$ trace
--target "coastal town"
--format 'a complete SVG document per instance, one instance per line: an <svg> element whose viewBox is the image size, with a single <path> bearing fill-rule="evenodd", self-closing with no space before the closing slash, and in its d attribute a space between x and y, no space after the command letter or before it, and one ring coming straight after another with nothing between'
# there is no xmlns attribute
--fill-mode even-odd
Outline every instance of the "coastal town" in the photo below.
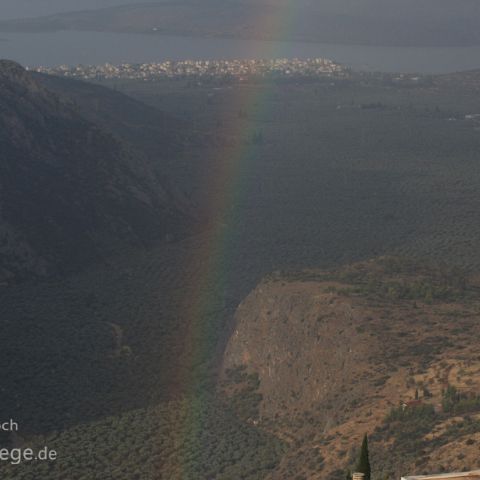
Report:
<svg viewBox="0 0 480 480"><path fill-rule="evenodd" d="M294 78L305 77L309 78L322 77L342 77L347 75L348 69L328 59L321 58L305 59L289 58L264 60L255 59L245 60L201 60L167 61L156 63L142 63L138 64L124 63L116 66L109 63L101 65L87 65L47 67L42 66L30 69L38 72L86 80L106 80L113 79L155 81L165 79L173 79L198 78L207 79L230 78L240 81L253 78Z"/></svg>

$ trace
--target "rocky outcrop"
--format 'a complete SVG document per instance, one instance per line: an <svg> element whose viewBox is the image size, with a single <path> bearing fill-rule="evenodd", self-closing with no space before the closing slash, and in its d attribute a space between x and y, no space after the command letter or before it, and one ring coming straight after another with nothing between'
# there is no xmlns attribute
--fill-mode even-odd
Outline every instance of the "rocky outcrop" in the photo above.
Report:
<svg viewBox="0 0 480 480"><path fill-rule="evenodd" d="M294 408L308 409L323 406L323 420L325 424L339 420L341 407L354 399L360 399L365 393L365 387L362 383L365 362L378 348L375 342L365 342L357 330L364 323L363 312L352 306L351 302L325 290L325 285L316 283L291 283L267 282L261 284L239 307L236 314L236 328L225 354L225 368L234 368L238 365L246 365L259 374L262 396L262 413L268 416L282 415ZM334 410L327 408L332 402L336 405Z"/></svg>
<svg viewBox="0 0 480 480"><path fill-rule="evenodd" d="M235 327L225 351L220 391L251 423L276 435L290 446L280 466L268 479L299 478L307 479L344 478L346 469L354 467L356 452L365 433L371 435L371 454L376 478L395 478L406 472L433 472L440 463L448 470L477 467L476 455L456 456L448 452L464 451L464 444L475 445L480 437L480 424L472 422L470 415L480 412L476 399L480 397L479 363L476 344L480 329L478 321L479 291L478 283L461 275L458 271L431 267L402 259L383 258L344 267L334 271L309 271L274 275L262 282L239 306L235 316ZM443 409L444 391L449 384L463 393L455 398L468 410L463 417ZM259 395L253 396L247 384L252 378ZM260 401L256 410L244 406L253 399ZM439 457L438 445L450 445L443 449L444 455Z"/></svg>

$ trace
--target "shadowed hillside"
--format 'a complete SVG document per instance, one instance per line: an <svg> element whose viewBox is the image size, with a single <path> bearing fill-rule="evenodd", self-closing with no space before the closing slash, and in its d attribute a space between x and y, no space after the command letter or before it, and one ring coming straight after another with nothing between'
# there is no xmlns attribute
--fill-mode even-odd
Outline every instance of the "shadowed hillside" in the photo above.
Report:
<svg viewBox="0 0 480 480"><path fill-rule="evenodd" d="M32 72L33 78L50 91L72 103L82 116L128 142L145 155L154 168L163 176L168 175L168 162L182 149L189 145L192 138L192 127L191 122L149 106L117 91L113 88L107 88L90 83Z"/></svg>
<svg viewBox="0 0 480 480"><path fill-rule="evenodd" d="M92 261L104 258L125 242L138 245L145 245L176 234L185 227L187 216L174 196L161 182L158 175L145 159L107 131L83 117L71 103L53 94L18 65L3 60L0 64L0 148L1 154L0 173L0 249L3 280L25 274L37 274L74 269Z"/></svg>

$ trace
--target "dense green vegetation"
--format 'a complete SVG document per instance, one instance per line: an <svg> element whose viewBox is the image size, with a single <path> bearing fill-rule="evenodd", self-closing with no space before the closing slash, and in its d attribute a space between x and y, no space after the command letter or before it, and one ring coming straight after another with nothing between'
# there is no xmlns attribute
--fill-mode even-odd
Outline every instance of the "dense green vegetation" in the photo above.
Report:
<svg viewBox="0 0 480 480"><path fill-rule="evenodd" d="M262 396L258 391L260 383L257 373L246 373L246 366L241 366L234 369L228 369L226 372L226 380L220 384L223 390L227 395L228 401L238 417L246 421L258 420L259 416L259 408Z"/></svg>
<svg viewBox="0 0 480 480"><path fill-rule="evenodd" d="M364 480L371 480L371 469L369 457L368 438L365 433L361 446L359 458L356 467L356 472L362 473L365 475Z"/></svg>
<svg viewBox="0 0 480 480"><path fill-rule="evenodd" d="M332 281L339 282L347 286L337 287L333 285L326 287L327 291L340 293L344 295L356 295L365 296L371 299L391 301L410 300L417 300L430 304L435 300L447 302L452 302L474 298L478 287L469 284L467 270L457 267L452 267L423 259L416 259L411 257L393 256L384 256L376 259L375 263L348 265L333 271L315 271L311 270L287 272L280 277L273 275L268 277L273 280L280 278L291 280L314 281Z"/></svg>
<svg viewBox="0 0 480 480"><path fill-rule="evenodd" d="M460 392L453 386L449 386L444 393L442 404L443 411L455 415L463 414L478 411L480 410L480 396L472 392L468 393Z"/></svg>
<svg viewBox="0 0 480 480"><path fill-rule="evenodd" d="M464 275L458 275L454 270L450 273L447 273L442 277L435 276L435 272L431 272L431 275L424 277L418 277L414 279L403 279L395 280L382 278L374 275L363 278L361 283L356 286L342 290L342 293L364 295L392 300L419 300L427 303L431 303L435 300L452 301L456 301L464 298L467 292L466 280Z"/></svg>
<svg viewBox="0 0 480 480"><path fill-rule="evenodd" d="M435 417L435 413L433 405L429 404L422 404L412 407L406 407L402 406L391 409L386 419L387 423L398 421L404 423L414 422L418 420L426 419L427 420L431 419Z"/></svg>
<svg viewBox="0 0 480 480"><path fill-rule="evenodd" d="M376 442L375 460L379 479L383 475L389 477L400 470L405 469L405 465L414 465L419 469L426 462L430 453L441 446L480 432L480 421L467 415L480 409L477 395L459 394L455 387L449 386L443 394L442 411L435 412L433 405L420 403L410 406L401 406L392 408L385 419L384 424L377 428L373 437ZM447 422L447 426L442 433L431 438L427 437L439 426L450 419L455 419L451 422ZM383 440L392 442L387 454L380 445ZM473 465L465 465L466 469L475 467ZM474 441L467 438L470 446ZM463 415L462 419L458 419L459 415Z"/></svg>
<svg viewBox="0 0 480 480"><path fill-rule="evenodd" d="M53 433L34 440L33 447L47 445L58 452L59 461L47 463L35 462L9 466L3 465L1 471L2 477L14 480L44 479L59 480L83 480L98 478L115 480L154 479L170 479L195 480L206 478L220 480L261 480L277 463L284 448L279 441L257 429L239 421L229 408L210 396L204 395L166 402L153 407L131 411L74 427L64 432Z"/></svg>
<svg viewBox="0 0 480 480"><path fill-rule="evenodd" d="M478 177L475 160L480 141L475 128L476 124L463 119L464 115L480 108L473 94L458 95L458 88L439 90L437 85L404 87L361 79L350 82L244 86L220 87L201 85L186 88L180 83L161 82L156 84L118 83L118 88L154 105L193 121L197 127L202 126L210 133L212 142L230 146L224 155L243 151L241 176L236 179L237 193L226 223L234 232L232 250L238 253L239 270L257 272L265 265L262 274L286 267L307 267L336 264L384 253L433 259L471 269L480 264L475 244L478 233L471 206L477 201L476 184ZM220 165L215 148L207 146L176 160L170 169L187 186L205 170L217 171ZM197 199L208 192L213 204L223 201L222 192L211 191L208 180L204 183L191 186L191 194ZM251 132L260 132L264 139L260 145L252 145ZM364 109L360 106L382 101L383 109ZM256 99L248 109L237 97Z"/></svg>

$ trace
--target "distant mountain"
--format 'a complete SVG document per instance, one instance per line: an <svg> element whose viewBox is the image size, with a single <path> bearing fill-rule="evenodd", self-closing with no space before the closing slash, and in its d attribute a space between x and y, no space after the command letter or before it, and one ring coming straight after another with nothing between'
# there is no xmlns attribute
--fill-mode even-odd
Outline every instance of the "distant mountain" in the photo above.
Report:
<svg viewBox="0 0 480 480"><path fill-rule="evenodd" d="M18 0L2 0L1 8L2 18L26 18L34 16L44 15L70 11L91 9L118 5L138 3L143 3L145 0L50 0L46 1Z"/></svg>
<svg viewBox="0 0 480 480"><path fill-rule="evenodd" d="M0 31L32 31L85 30L232 37L271 39L294 39L329 43L412 46L459 46L480 44L480 5L474 0L407 0L400 2L392 0L316 0L265 0L261 1L243 0L220 1L216 0L184 0L172 2L166 1L106 8L100 10L58 14L38 18L13 20L0 22Z"/></svg>
<svg viewBox="0 0 480 480"><path fill-rule="evenodd" d="M99 126L83 116L74 103L49 91L31 74L14 62L0 60L0 281L32 273L64 272L104 258L124 244L146 245L176 235L185 229L189 215L183 203L161 179L152 164L103 126Z"/></svg>

